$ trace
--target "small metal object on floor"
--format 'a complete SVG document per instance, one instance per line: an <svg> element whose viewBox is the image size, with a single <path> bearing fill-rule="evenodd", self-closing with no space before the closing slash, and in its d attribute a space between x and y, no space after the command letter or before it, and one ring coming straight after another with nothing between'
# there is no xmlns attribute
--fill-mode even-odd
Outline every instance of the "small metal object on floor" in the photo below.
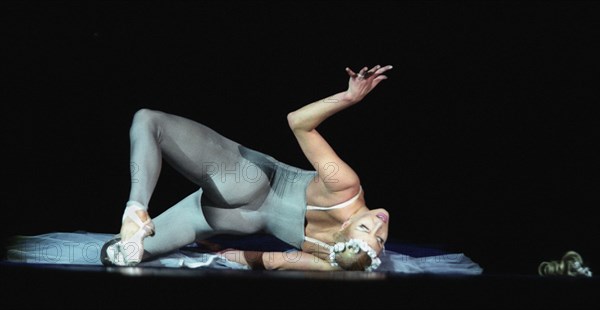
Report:
<svg viewBox="0 0 600 310"><path fill-rule="evenodd" d="M591 277L592 273L590 269L583 264L583 260L580 254L574 251L567 251L563 256L561 260L545 261L541 263L538 267L538 274L544 276L558 275L567 276L580 276Z"/></svg>

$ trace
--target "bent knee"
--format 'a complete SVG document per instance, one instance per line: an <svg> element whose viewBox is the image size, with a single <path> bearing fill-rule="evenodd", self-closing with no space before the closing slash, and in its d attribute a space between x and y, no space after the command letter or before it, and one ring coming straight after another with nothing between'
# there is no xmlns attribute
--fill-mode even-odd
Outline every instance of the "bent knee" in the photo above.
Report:
<svg viewBox="0 0 600 310"><path fill-rule="evenodd" d="M160 111L146 108L141 108L134 113L133 120L133 124L140 123L150 123L161 117L165 113Z"/></svg>
<svg viewBox="0 0 600 310"><path fill-rule="evenodd" d="M159 111L146 108L138 109L134 114L130 130L130 134L140 129L151 129L156 128L157 121L164 115L164 112Z"/></svg>

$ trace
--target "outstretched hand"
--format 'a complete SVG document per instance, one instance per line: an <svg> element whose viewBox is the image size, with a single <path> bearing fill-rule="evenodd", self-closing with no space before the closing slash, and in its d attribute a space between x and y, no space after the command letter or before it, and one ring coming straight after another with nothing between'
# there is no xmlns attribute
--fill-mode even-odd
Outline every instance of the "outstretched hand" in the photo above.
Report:
<svg viewBox="0 0 600 310"><path fill-rule="evenodd" d="M383 74L394 67L390 65L384 66L377 65L370 69L365 66L357 73L347 67L346 71L350 77L348 89L346 93L348 99L352 100L357 102L361 100L383 80L387 79L387 76Z"/></svg>

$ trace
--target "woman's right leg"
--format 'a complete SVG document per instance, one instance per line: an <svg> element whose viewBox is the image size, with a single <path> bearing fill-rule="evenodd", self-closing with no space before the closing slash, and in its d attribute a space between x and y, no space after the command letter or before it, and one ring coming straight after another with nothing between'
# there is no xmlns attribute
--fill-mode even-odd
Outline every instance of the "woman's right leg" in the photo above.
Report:
<svg viewBox="0 0 600 310"><path fill-rule="evenodd" d="M237 147L236 143L218 134L208 127L188 119L158 111L142 109L135 113L129 133L130 137L130 156L131 184L129 201L136 201L147 208L153 192L157 184L161 170L163 158L171 164L175 169L195 183L201 186L207 179L207 165L212 162L218 162L226 159L233 161L238 161ZM139 226L129 217L124 217L120 233L122 239L127 240L139 230ZM143 222L150 219L147 210L137 210L137 214Z"/></svg>
<svg viewBox="0 0 600 310"><path fill-rule="evenodd" d="M172 167L191 181L203 188L206 195L215 200L223 207L232 207L247 203L247 199L267 180L262 178L260 182L243 178L238 175L241 171L240 166L249 162L241 153L244 148L237 143L221 135L205 125L186 118L158 111L143 109L135 113L130 132L131 152L130 156L131 174L131 187L129 199L147 206L157 183L159 176L163 157Z"/></svg>
<svg viewBox="0 0 600 310"><path fill-rule="evenodd" d="M216 168L232 172L232 167L239 167L245 160L241 154L239 144L222 136L213 130L197 122L178 116L148 109L140 109L135 115L130 129L131 187L129 199L147 207L158 180L163 158L183 175L203 188L204 197L213 201L217 207L232 208L247 204L249 198L255 198L265 193L264 189L267 183L238 181L235 176L214 174ZM165 219L159 221L156 228L157 236L155 240L145 240L153 251L153 255L177 248L194 241L190 228L204 229L205 220L200 209L194 210L194 216L189 216L193 206L188 197L160 217ZM121 229L121 240L126 241L141 228L131 217L124 217ZM187 216L196 220L196 227L188 220L186 225L162 225L162 223L174 223L177 219L182 220ZM150 219L146 209L136 211L142 222ZM203 236L208 233L202 230Z"/></svg>

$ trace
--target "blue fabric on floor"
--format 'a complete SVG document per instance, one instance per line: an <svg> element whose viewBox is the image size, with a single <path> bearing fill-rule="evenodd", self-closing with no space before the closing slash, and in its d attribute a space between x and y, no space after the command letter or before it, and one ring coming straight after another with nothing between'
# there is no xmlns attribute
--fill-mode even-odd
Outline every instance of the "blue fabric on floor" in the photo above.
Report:
<svg viewBox="0 0 600 310"><path fill-rule="evenodd" d="M15 236L7 247L7 261L31 264L95 265L101 265L99 252L103 244L115 236L112 234L78 231L76 232L55 232L32 236ZM282 251L293 250L290 246L270 235L233 236L222 235L210 238L207 243L194 243L172 252L141 263L140 267L201 268L230 269L248 269L248 267L228 260L215 252L223 249L232 248L243 250ZM452 253L431 247L420 247L416 245L406 245L388 241L385 252L380 255L382 263L376 272L412 273L457 274L477 275L482 273L483 269L469 258L461 253Z"/></svg>

